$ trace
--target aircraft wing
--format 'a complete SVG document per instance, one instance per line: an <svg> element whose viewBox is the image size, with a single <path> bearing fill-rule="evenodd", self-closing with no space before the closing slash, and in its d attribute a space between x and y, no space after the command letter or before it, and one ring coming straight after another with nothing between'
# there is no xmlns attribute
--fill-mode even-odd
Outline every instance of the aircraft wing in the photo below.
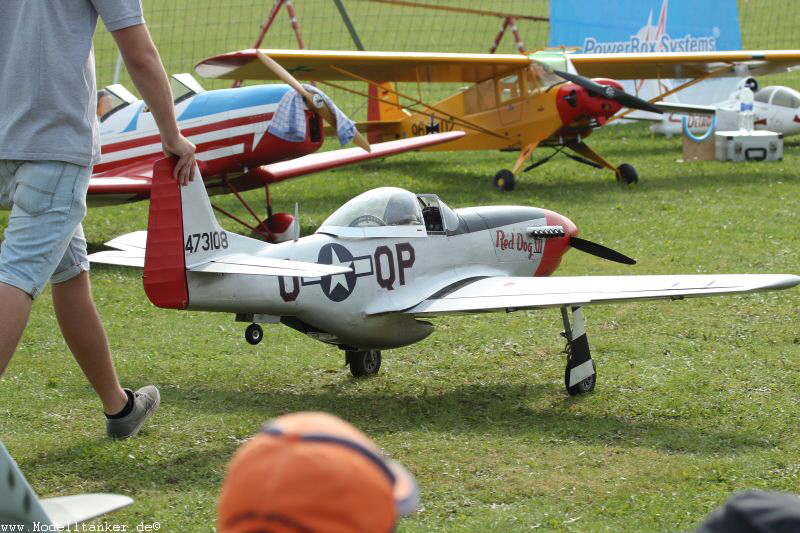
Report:
<svg viewBox="0 0 800 533"><path fill-rule="evenodd" d="M658 299L672 299L784 289L800 284L800 277L786 274L768 275L729 275L675 275L627 276L535 277L497 277L481 278L466 284L456 284L453 289L441 291L404 312L418 316L544 308Z"/></svg>
<svg viewBox="0 0 800 533"><path fill-rule="evenodd" d="M42 531L56 530L61 531L71 525L83 522L131 504L134 500L125 496L113 494L86 494L45 499L40 500L31 487L4 445L0 441L0 470L3 474L0 483L0 525L26 525L25 531L30 531L31 526L38 523ZM14 531L19 530L13 527L7 529L0 527L2 531Z"/></svg>
<svg viewBox="0 0 800 533"><path fill-rule="evenodd" d="M420 149L424 147L452 141L465 135L464 131L455 131L373 144L370 152L357 148L342 149L310 154L296 159L261 166L260 169L266 173L274 182L298 176L360 162L384 157L403 152Z"/></svg>
<svg viewBox="0 0 800 533"><path fill-rule="evenodd" d="M713 106L709 106L668 102L657 102L653 104L665 113L672 113L698 115L714 115L717 109ZM654 120L662 120L662 116Z"/></svg>
<svg viewBox="0 0 800 533"><path fill-rule="evenodd" d="M476 82L517 70L530 65L530 58L521 54L464 54L442 53L387 52L325 51L317 50L261 50L279 63L299 80L354 80L348 73L372 80L405 82ZM257 59L254 48L220 55L205 59L196 65L195 70L204 77L231 79L279 79Z"/></svg>
<svg viewBox="0 0 800 533"><path fill-rule="evenodd" d="M595 54L571 54L567 56L578 73L591 78L604 77L619 79L674 79L727 76L758 76L787 71L800 66L800 50L769 50L765 51L731 51L697 52Z"/></svg>
<svg viewBox="0 0 800 533"><path fill-rule="evenodd" d="M105 172L95 173L91 176L87 193L87 202L91 205L116 204L131 201L141 200L149 197L152 181L152 161L148 162L138 162L131 165L116 167L112 170Z"/></svg>

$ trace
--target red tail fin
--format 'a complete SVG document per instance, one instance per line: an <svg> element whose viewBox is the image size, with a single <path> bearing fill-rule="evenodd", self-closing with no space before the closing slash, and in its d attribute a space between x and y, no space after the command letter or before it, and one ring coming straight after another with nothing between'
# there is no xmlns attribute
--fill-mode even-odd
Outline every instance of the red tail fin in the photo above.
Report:
<svg viewBox="0 0 800 533"><path fill-rule="evenodd" d="M153 171L143 279L144 289L152 304L164 308L185 309L189 303L188 284L187 286L183 235L182 206L180 185L172 177L175 161L169 157L155 161Z"/></svg>

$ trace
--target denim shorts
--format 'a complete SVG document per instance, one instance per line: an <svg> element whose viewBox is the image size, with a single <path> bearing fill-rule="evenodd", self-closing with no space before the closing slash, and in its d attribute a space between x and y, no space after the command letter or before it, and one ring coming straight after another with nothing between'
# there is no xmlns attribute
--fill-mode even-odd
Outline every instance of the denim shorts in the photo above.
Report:
<svg viewBox="0 0 800 533"><path fill-rule="evenodd" d="M81 222L86 213L86 198L91 168L60 161L26 161L0 160L0 207L11 210L0 249L0 282L17 287L35 298L41 291L48 280L54 283L64 282L89 269L86 247Z"/></svg>

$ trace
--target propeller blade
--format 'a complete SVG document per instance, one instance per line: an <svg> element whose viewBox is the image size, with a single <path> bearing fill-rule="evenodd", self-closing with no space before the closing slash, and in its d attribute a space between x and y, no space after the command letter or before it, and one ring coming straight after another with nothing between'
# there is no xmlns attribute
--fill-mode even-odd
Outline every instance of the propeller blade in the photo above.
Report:
<svg viewBox="0 0 800 533"><path fill-rule="evenodd" d="M328 107L323 99L319 97L315 98L313 94L306 89L285 69L270 57L259 50L256 50L256 54L259 60L269 69L282 81L288 85L303 97L309 109L313 110L317 113L331 126L336 130L336 120L335 115L332 110ZM356 130L353 140L353 143L370 153L371 148L367 140Z"/></svg>
<svg viewBox="0 0 800 533"><path fill-rule="evenodd" d="M577 237L571 236L569 242L570 246L584 252L601 258L620 263L630 265L636 264L635 260L605 246L583 239Z"/></svg>
<svg viewBox="0 0 800 533"><path fill-rule="evenodd" d="M583 76L562 71L554 70L553 72L564 79L569 81L589 91L612 100L617 101L626 107L661 114L664 112L653 104L610 85L603 85Z"/></svg>

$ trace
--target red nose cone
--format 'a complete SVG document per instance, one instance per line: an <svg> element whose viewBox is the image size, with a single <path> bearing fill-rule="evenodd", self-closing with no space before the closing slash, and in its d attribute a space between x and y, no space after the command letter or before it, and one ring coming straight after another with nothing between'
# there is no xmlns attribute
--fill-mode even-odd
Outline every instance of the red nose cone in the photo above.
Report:
<svg viewBox="0 0 800 533"><path fill-rule="evenodd" d="M551 211L545 210L546 222L548 226L561 226L564 230L566 234L562 237L545 239L542 259L533 276L548 276L554 272L560 264L561 258L566 251L569 250L569 240L571 236L577 236L578 230L575 224L569 218Z"/></svg>
<svg viewBox="0 0 800 533"><path fill-rule="evenodd" d="M573 83L565 83L560 86L556 98L557 109L563 124L569 126L583 119L593 119L600 125L604 124L607 120L621 109L621 104L605 95L591 92ZM598 78L593 80L599 84L609 86L622 90L621 84L615 80L603 78Z"/></svg>

